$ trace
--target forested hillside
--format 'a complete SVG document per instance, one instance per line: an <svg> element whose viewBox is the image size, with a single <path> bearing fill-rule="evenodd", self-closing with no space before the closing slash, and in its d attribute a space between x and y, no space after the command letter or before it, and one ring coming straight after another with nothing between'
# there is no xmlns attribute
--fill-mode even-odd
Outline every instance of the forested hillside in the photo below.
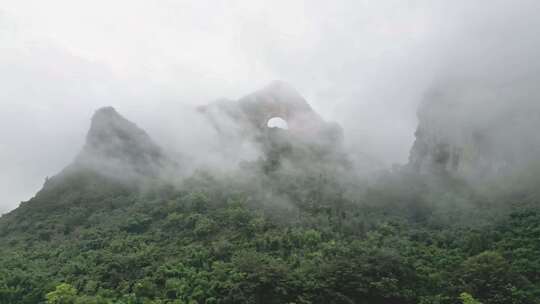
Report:
<svg viewBox="0 0 540 304"><path fill-rule="evenodd" d="M267 129L255 136L264 154L256 161L245 161L235 170L199 170L179 182L162 173L161 167L180 171L182 166L173 162L138 128L109 110L96 114L84 151L71 166L47 181L37 196L0 218L0 303L252 303L469 304L540 304L540 198L539 193L540 171L533 166L473 187L458 176L443 172L429 174L404 166L380 173L368 181L354 173L354 166L337 144L330 148L320 141L301 141L280 129ZM108 165L104 168L93 166L97 161Z"/></svg>

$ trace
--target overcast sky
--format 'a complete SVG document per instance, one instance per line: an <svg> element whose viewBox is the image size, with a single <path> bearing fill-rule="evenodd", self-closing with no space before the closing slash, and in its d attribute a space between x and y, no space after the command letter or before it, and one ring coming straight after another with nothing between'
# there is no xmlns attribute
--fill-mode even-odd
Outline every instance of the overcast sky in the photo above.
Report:
<svg viewBox="0 0 540 304"><path fill-rule="evenodd" d="M500 75L517 71L517 78L525 71L537 71L540 1L465 0L459 1L305 0L189 0L92 0L0 0L0 213L13 209L40 189L46 176L54 175L70 162L82 146L92 113L101 106L112 105L123 115L146 130L165 147L173 141L176 147L197 145L195 131L186 115L194 105L204 104L221 97L238 98L276 79L291 83L325 119L339 122L344 127L348 144L356 150L379 159L385 164L405 163L414 138L417 106L428 89L446 77Z"/></svg>

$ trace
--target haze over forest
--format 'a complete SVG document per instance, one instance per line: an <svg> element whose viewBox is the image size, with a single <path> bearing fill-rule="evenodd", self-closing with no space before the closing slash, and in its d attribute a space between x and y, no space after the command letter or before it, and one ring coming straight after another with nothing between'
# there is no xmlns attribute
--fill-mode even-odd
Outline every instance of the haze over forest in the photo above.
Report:
<svg viewBox="0 0 540 304"><path fill-rule="evenodd" d="M57 173L74 159L83 144L92 113L102 106L111 106L146 130L156 142L173 155L208 163L219 161L214 144L217 135L193 108L220 98L238 99L276 79L285 80L298 90L321 116L342 126L348 151L380 167L407 163L418 122L416 114L420 103L435 91L452 90L454 99L473 100L478 104L473 115L487 116L506 107L491 107L496 103L511 103L525 94L530 101L536 104L540 42L538 31L540 20L534 16L540 7L537 1L474 1L242 1L161 1L150 4L145 1L94 1L90 2L5 0L0 5L0 137L2 141L0 148L0 212L7 212L34 195L47 177ZM492 88L499 88L500 94L494 94Z"/></svg>
<svg viewBox="0 0 540 304"><path fill-rule="evenodd" d="M232 0L228 1L59 1L0 0L0 300L0 304L525 304L540 304L540 24L538 1L417 1L295 1Z"/></svg>

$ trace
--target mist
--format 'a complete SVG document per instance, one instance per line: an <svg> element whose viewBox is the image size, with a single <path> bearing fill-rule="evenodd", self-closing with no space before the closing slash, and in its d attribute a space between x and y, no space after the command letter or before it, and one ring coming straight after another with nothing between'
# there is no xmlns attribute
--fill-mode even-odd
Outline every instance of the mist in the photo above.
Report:
<svg viewBox="0 0 540 304"><path fill-rule="evenodd" d="M103 106L110 106L145 130L169 153L202 165L219 164L221 160L215 132L194 109L220 98L237 99L258 89L275 79L286 81L296 88L325 120L338 122L343 128L347 150L354 156L360 155L381 167L407 163L418 123L417 112L419 104L429 102L431 92L444 92L443 97L466 103L467 121L500 116L516 105L535 106L538 102L540 21L535 15L540 6L537 1L422 1L171 1L150 3L143 1L92 1L47 1L3 0L0 6L0 145L0 213L7 212L32 196L42 185L46 177L56 174L73 160L82 147L94 111Z"/></svg>

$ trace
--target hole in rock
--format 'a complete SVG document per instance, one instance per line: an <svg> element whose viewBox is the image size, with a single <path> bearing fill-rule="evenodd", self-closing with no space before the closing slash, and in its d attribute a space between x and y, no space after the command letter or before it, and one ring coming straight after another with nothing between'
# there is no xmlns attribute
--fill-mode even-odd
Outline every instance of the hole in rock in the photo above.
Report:
<svg viewBox="0 0 540 304"><path fill-rule="evenodd" d="M267 123L267 127L272 128L278 128L286 130L288 130L288 126L287 122L283 119L279 117L274 117L270 119L269 119Z"/></svg>

